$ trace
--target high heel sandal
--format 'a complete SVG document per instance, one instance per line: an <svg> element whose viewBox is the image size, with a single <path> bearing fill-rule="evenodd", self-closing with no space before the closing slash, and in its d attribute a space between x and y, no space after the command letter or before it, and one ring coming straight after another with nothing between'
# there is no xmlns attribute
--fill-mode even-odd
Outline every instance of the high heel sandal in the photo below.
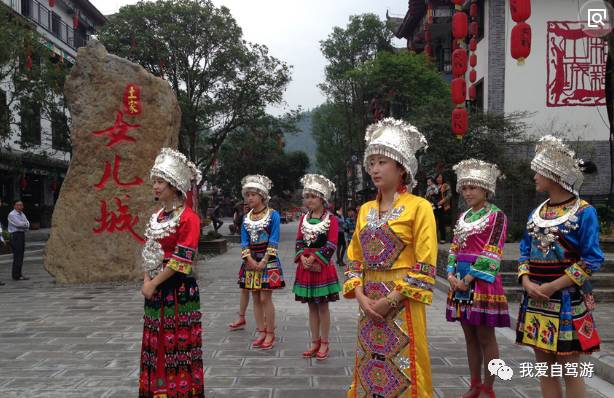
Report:
<svg viewBox="0 0 614 398"><path fill-rule="evenodd" d="M489 394L489 398L496 398L496 396L494 392L493 386L489 387L485 386L487 385L482 385L481 389L481 393L482 392Z"/></svg>
<svg viewBox="0 0 614 398"><path fill-rule="evenodd" d="M328 358L330 350L329 341L321 340L320 345L320 346L325 344L326 346L326 351L325 349L324 353L320 353L319 348L318 351L316 354L316 359L319 360L323 360L327 358Z"/></svg>
<svg viewBox="0 0 614 398"><path fill-rule="evenodd" d="M260 349L265 350L269 350L273 348L275 344L275 340L276 338L274 330L269 332L265 330L265 334L267 335L271 335L274 337L273 338L270 343L264 343L264 339L263 342L260 346Z"/></svg>
<svg viewBox="0 0 614 398"><path fill-rule="evenodd" d="M228 324L228 327L230 331L242 330L245 328L246 322L245 318L245 314L242 314L238 313L240 320L232 323Z"/></svg>
<svg viewBox="0 0 614 398"><path fill-rule="evenodd" d="M476 392L467 394L467 393L460 395L459 398L478 398L482 390L483 386L481 379L473 379L475 380L471 380L469 390L470 388L470 391L475 389L477 390Z"/></svg>
<svg viewBox="0 0 614 398"><path fill-rule="evenodd" d="M319 350L321 343L321 339L317 339L319 340L315 340L311 342L316 345L315 346L315 347L303 352L302 354L303 358L311 358L316 356L316 354Z"/></svg>
<svg viewBox="0 0 614 398"><path fill-rule="evenodd" d="M252 342L251 346L253 347L251 348L260 348L262 345L266 337L266 333L267 333L266 329L261 330L257 329L255 330L260 333L264 333L264 336L262 336Z"/></svg>

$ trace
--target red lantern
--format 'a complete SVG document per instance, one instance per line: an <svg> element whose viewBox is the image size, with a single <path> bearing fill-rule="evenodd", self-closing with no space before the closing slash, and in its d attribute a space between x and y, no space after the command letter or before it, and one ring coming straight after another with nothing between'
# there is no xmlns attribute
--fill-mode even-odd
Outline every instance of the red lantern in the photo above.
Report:
<svg viewBox="0 0 614 398"><path fill-rule="evenodd" d="M477 22L472 22L470 28L471 26L471 35L476 36L478 36L479 30L479 26Z"/></svg>
<svg viewBox="0 0 614 398"><path fill-rule="evenodd" d="M477 49L477 39L474 37L472 37L469 43L469 47L470 51L476 51Z"/></svg>
<svg viewBox="0 0 614 398"><path fill-rule="evenodd" d="M48 3L50 7L54 7L55 5L55 0L49 0Z"/></svg>
<svg viewBox="0 0 614 398"><path fill-rule="evenodd" d="M466 82L464 78L459 78L452 79L451 86L451 95L453 103L458 105L463 104L466 99Z"/></svg>
<svg viewBox="0 0 614 398"><path fill-rule="evenodd" d="M27 70L31 70L33 66L33 61L32 57L31 52L29 49L26 58L25 65L24 65Z"/></svg>
<svg viewBox="0 0 614 398"><path fill-rule="evenodd" d="M454 77L458 77L462 76L466 73L467 69L467 59L468 61L467 52L463 49L460 48L453 51L452 55L452 59L453 73Z"/></svg>
<svg viewBox="0 0 614 398"><path fill-rule="evenodd" d="M476 54L472 54L469 58L469 63L471 67L475 67L477 64L477 56Z"/></svg>
<svg viewBox="0 0 614 398"><path fill-rule="evenodd" d="M477 79L477 73L475 69L472 69L469 74L469 81L474 84Z"/></svg>
<svg viewBox="0 0 614 398"><path fill-rule="evenodd" d="M455 135L460 139L465 135L468 129L468 113L466 108L455 108L452 113L452 130Z"/></svg>
<svg viewBox="0 0 614 398"><path fill-rule="evenodd" d="M465 0L452 0L452 3L455 4L455 8L458 10L462 9L462 5L463 5Z"/></svg>
<svg viewBox="0 0 614 398"><path fill-rule="evenodd" d="M454 15L452 21L452 31L454 39L458 40L462 40L467 36L468 32L468 18L467 14L461 11L457 11Z"/></svg>
<svg viewBox="0 0 614 398"><path fill-rule="evenodd" d="M510 10L513 21L518 22L523 22L530 18L531 14L531 0L510 0Z"/></svg>
<svg viewBox="0 0 614 398"><path fill-rule="evenodd" d="M79 15L80 13L78 9L74 14L73 17L73 28L76 29L78 28L79 22Z"/></svg>
<svg viewBox="0 0 614 398"><path fill-rule="evenodd" d="M426 44L424 47L424 51L425 55L430 56L428 57L432 56L432 48L430 44Z"/></svg>
<svg viewBox="0 0 614 398"><path fill-rule="evenodd" d="M470 7L470 16L473 18L477 18L479 14L478 5L476 2L473 2Z"/></svg>
<svg viewBox="0 0 614 398"><path fill-rule="evenodd" d="M425 40L426 42L430 42L432 38L432 35L430 31L426 31L425 34Z"/></svg>
<svg viewBox="0 0 614 398"><path fill-rule="evenodd" d="M520 64L524 63L524 59L528 57L530 53L531 49L531 26L524 22L521 22L514 26L511 33L511 54L514 59L518 60L519 65Z"/></svg>
<svg viewBox="0 0 614 398"><path fill-rule="evenodd" d="M474 101L476 98L477 94L477 90L475 85L471 85L469 88L469 96L470 100Z"/></svg>
<svg viewBox="0 0 614 398"><path fill-rule="evenodd" d="M23 177L20 180L20 187L23 192L26 188L27 188L28 184L27 180L25 176L21 176Z"/></svg>

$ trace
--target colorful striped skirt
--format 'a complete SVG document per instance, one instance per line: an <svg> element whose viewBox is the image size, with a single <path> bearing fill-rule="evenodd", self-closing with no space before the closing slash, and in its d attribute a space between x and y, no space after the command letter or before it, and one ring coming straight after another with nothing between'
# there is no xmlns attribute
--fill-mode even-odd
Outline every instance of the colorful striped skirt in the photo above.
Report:
<svg viewBox="0 0 614 398"><path fill-rule="evenodd" d="M331 260L329 264L322 266L320 271L316 272L306 269L300 264L297 265L295 280L293 291L295 294L295 300L305 303L325 303L339 300L339 293L341 289L335 267ZM311 250L315 251L318 249L305 249L306 254Z"/></svg>
<svg viewBox="0 0 614 398"><path fill-rule="evenodd" d="M492 283L476 278L469 288L473 289L472 303L463 303L453 300L453 292L449 290L446 306L446 319L451 322L458 321L464 324L472 326L505 327L510 327L510 320L508 308L508 302L503 287L501 274L498 274Z"/></svg>
<svg viewBox="0 0 614 398"><path fill-rule="evenodd" d="M139 386L139 398L204 398L202 348L202 334L199 289L195 279L182 274L176 273L159 287L151 300L146 299L144 306L144 325L142 341Z"/></svg>

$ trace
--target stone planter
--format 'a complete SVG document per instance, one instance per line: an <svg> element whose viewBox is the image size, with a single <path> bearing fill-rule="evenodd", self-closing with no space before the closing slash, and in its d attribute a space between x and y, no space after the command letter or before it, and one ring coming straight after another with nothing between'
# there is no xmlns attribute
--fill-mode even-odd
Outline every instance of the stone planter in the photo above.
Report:
<svg viewBox="0 0 614 398"><path fill-rule="evenodd" d="M212 240L200 240L199 245L199 252L205 254L216 254L218 255L227 252L227 241L224 239L216 239Z"/></svg>

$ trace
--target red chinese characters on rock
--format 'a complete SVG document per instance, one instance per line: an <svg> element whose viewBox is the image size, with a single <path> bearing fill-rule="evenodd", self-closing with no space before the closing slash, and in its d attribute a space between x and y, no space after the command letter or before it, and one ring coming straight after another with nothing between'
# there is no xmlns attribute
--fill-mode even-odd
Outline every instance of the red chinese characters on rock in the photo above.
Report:
<svg viewBox="0 0 614 398"><path fill-rule="evenodd" d="M136 142L136 139L127 135L128 131L134 129L139 128L141 124L129 124L123 120L123 114L121 111L117 111L116 119L113 126L109 128L102 130L93 132L92 135L99 136L108 135L110 139L105 146L110 148L119 143L123 141Z"/></svg>
<svg viewBox="0 0 614 398"><path fill-rule="evenodd" d="M98 223L92 230L95 235L122 233L129 233L135 240L141 244L145 243L145 239L136 232L134 228L139 224L139 216L132 215L128 204L124 203L119 197L115 196L113 200L115 204L115 210L111 209L107 200L100 200L100 216L94 219ZM106 136L108 140L104 147L110 149L121 143L134 143L138 140L134 137L127 134L131 131L140 128L140 124L132 124L124 121L124 113L118 109L113 126L102 130L92 132L93 136L100 137ZM106 187L111 178L116 186L122 189L131 189L139 186L144 183L143 179L137 176L128 181L122 181L120 177L120 171L122 160L121 155L115 152L113 163L106 161L102 177L97 183L93 185L98 192ZM141 105L140 87L131 83L126 86L123 98L126 113L130 116L140 115L142 110ZM127 201L131 197L126 194L123 199Z"/></svg>
<svg viewBox="0 0 614 398"><path fill-rule="evenodd" d="M133 238L142 244L145 243L145 239L137 234L134 230L134 227L139 223L139 216L132 216L128 206L122 203L121 199L115 197L114 200L117 208L116 211L110 211L106 200L101 201L100 204L101 215L94 220L100 224L92 230L97 235L107 232L112 234L116 232L129 232ZM127 194L124 198L128 199L130 198Z"/></svg>
<svg viewBox="0 0 614 398"><path fill-rule="evenodd" d="M142 111L140 87L135 84L131 83L126 86L124 93L123 100L124 106L126 113L132 116L136 116L140 115Z"/></svg>
<svg viewBox="0 0 614 398"><path fill-rule="evenodd" d="M121 157L116 153L114 161L113 166L111 166L110 162L106 161L104 174L99 183L94 185L97 190L103 189L106 185L112 174L113 179L117 186L124 188L129 188L138 186L143 184L143 180L139 176L135 177L132 181L124 183L120 181L119 174L120 165L121 161Z"/></svg>

